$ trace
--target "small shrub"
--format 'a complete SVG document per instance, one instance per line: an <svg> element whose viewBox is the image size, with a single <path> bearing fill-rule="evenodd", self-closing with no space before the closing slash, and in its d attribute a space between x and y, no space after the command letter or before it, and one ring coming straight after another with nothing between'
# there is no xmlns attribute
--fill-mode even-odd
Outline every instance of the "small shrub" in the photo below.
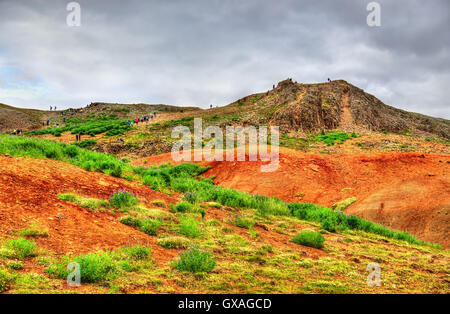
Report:
<svg viewBox="0 0 450 314"><path fill-rule="evenodd" d="M171 213L163 210L155 209L148 209L144 211L143 214L149 218L154 219L156 219L164 221L177 221L177 220L174 214Z"/></svg>
<svg viewBox="0 0 450 314"><path fill-rule="evenodd" d="M139 219L135 217L129 216L124 216L126 217L122 217L119 221L121 223L138 229L141 227L142 223L143 222Z"/></svg>
<svg viewBox="0 0 450 314"><path fill-rule="evenodd" d="M251 229L255 223L256 222L252 219L244 217L240 215L236 214L237 215L230 216L228 221L232 224L237 226L238 227L247 229Z"/></svg>
<svg viewBox="0 0 450 314"><path fill-rule="evenodd" d="M216 202L208 202L207 204L209 207L216 208L220 209L221 208L221 204L220 204Z"/></svg>
<svg viewBox="0 0 450 314"><path fill-rule="evenodd" d="M17 239L9 240L6 245L7 249L12 250L10 251L14 252L14 256L19 259L24 259L28 257L36 256L36 253L37 247L34 241L30 241L23 238L21 238Z"/></svg>
<svg viewBox="0 0 450 314"><path fill-rule="evenodd" d="M189 193L185 193L183 197L183 201L193 204L195 204L197 201L197 196L196 194L192 192L187 192Z"/></svg>
<svg viewBox="0 0 450 314"><path fill-rule="evenodd" d="M107 201L93 198L82 198L80 201L80 207L84 208L88 208L92 210L95 210L99 208L100 207L105 207L105 208L109 207L109 203Z"/></svg>
<svg viewBox="0 0 450 314"><path fill-rule="evenodd" d="M332 209L339 212L343 212L347 207L351 205L357 201L357 199L356 197L352 197L336 203L331 206L331 210Z"/></svg>
<svg viewBox="0 0 450 314"><path fill-rule="evenodd" d="M195 238L201 236L202 232L199 227L199 222L193 218L189 216L184 216L180 219L179 232L179 233L187 236L191 238Z"/></svg>
<svg viewBox="0 0 450 314"><path fill-rule="evenodd" d="M113 194L109 200L109 202L113 207L120 208L127 208L135 205L138 203L138 199L134 196L132 192L128 192L124 190L119 190L121 191L114 191Z"/></svg>
<svg viewBox="0 0 450 314"><path fill-rule="evenodd" d="M127 247L123 248L124 253L132 259L135 260L142 260L146 259L150 256L151 252L151 249L141 245L134 245L136 246Z"/></svg>
<svg viewBox="0 0 450 314"><path fill-rule="evenodd" d="M322 234L316 231L306 230L305 230L295 236L292 240L294 242L305 246L312 247L320 249L324 247L323 243L324 243L325 239Z"/></svg>
<svg viewBox="0 0 450 314"><path fill-rule="evenodd" d="M148 175L144 177L143 182L144 185L148 185L151 189L158 191L163 191L163 190L166 186L164 180L157 176L152 176Z"/></svg>
<svg viewBox="0 0 450 314"><path fill-rule="evenodd" d="M23 269L23 264L20 262L16 261L12 261L7 264L8 268L15 270L19 270Z"/></svg>
<svg viewBox="0 0 450 314"><path fill-rule="evenodd" d="M12 281L13 280L12 276L6 269L2 268L0 268L0 293L5 291L7 290L9 285Z"/></svg>
<svg viewBox="0 0 450 314"><path fill-rule="evenodd" d="M175 262L174 266L179 270L189 272L195 273L202 272L209 272L213 270L216 264L216 263L211 254L212 253L201 251L198 247L194 246L179 255L179 260Z"/></svg>
<svg viewBox="0 0 450 314"><path fill-rule="evenodd" d="M190 243L190 241L186 238L178 236L173 236L169 237L163 238L157 240L157 244L163 247L170 249L185 249L189 247Z"/></svg>
<svg viewBox="0 0 450 314"><path fill-rule="evenodd" d="M63 194L58 194L58 199L69 202L72 202L77 203L79 201L80 197L78 195L71 193L67 193Z"/></svg>
<svg viewBox="0 0 450 314"><path fill-rule="evenodd" d="M321 141L322 142L328 146L333 146L337 140L339 145L343 143L347 140L351 138L347 133L332 133L324 134L324 131L321 135L316 138L317 141ZM358 135L354 134L356 135L352 137L356 137Z"/></svg>
<svg viewBox="0 0 450 314"><path fill-rule="evenodd" d="M155 200L151 202L152 205L163 208L166 208L166 204L164 200Z"/></svg>
<svg viewBox="0 0 450 314"><path fill-rule="evenodd" d="M140 229L143 232L149 235L156 235L156 232L158 228L162 225L162 222L160 220L148 219L143 221L141 226Z"/></svg>
<svg viewBox="0 0 450 314"><path fill-rule="evenodd" d="M122 165L118 164L115 164L113 168L110 170L108 174L114 177L120 178L121 177L123 172L123 168Z"/></svg>
<svg viewBox="0 0 450 314"><path fill-rule="evenodd" d="M348 229L347 220L347 216L341 213L336 214L338 215L329 215L322 221L321 225L322 229L323 229L330 232L340 232L345 230Z"/></svg>
<svg viewBox="0 0 450 314"><path fill-rule="evenodd" d="M176 212L186 212L191 210L192 206L190 203L184 202L180 202L175 205L171 205L171 209Z"/></svg>
<svg viewBox="0 0 450 314"><path fill-rule="evenodd" d="M68 256L64 256L58 261L46 268L47 273L55 277L65 280L70 272L67 268L67 265L72 262L78 263L80 267L81 277L81 282L88 283L93 283L108 280L117 277L118 273L118 268L114 258L114 252L99 251L94 253L89 253L85 255L76 256L75 258L69 258Z"/></svg>
<svg viewBox="0 0 450 314"><path fill-rule="evenodd" d="M97 144L96 140L88 139L80 142L76 142L72 144L79 147L86 149L91 147Z"/></svg>

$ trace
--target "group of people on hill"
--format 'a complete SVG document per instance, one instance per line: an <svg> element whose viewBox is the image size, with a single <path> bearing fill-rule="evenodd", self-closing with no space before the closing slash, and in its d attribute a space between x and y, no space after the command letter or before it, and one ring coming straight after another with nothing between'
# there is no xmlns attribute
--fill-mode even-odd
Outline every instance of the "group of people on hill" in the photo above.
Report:
<svg viewBox="0 0 450 314"><path fill-rule="evenodd" d="M54 107L50 106L50 111L56 111L57 109L57 108L55 105Z"/></svg>
<svg viewBox="0 0 450 314"><path fill-rule="evenodd" d="M13 132L10 133L13 135L21 135L22 133L22 129L14 129Z"/></svg>
<svg viewBox="0 0 450 314"><path fill-rule="evenodd" d="M139 122L144 123L142 122L148 123L151 119L153 122L153 118L156 118L156 112L153 112L155 113L149 115L138 117L137 117L134 119L128 120L128 124L131 126L139 124Z"/></svg>

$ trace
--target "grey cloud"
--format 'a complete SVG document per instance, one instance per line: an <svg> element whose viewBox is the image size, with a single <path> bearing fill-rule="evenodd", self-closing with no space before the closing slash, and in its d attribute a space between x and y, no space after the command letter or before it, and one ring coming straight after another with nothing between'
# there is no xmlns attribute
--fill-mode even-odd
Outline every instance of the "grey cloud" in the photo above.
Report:
<svg viewBox="0 0 450 314"><path fill-rule="evenodd" d="M224 105L250 93L267 90L276 82L287 77L303 82L325 81L327 77L345 79L373 94L388 104L421 113L450 118L450 106L444 91L450 82L449 2L445 0L427 1L379 1L382 9L382 27L370 28L366 23L366 6L369 1L356 0L328 1L211 0L169 1L97 1L79 0L82 10L82 27L70 29L65 23L67 1L0 1L0 66L19 69L24 77L38 78L36 86L25 87L15 91L0 87L0 102L21 106L46 108L50 104L56 104L60 108L71 106L82 106L92 101L164 103L180 105L194 105L206 107L210 104Z"/></svg>

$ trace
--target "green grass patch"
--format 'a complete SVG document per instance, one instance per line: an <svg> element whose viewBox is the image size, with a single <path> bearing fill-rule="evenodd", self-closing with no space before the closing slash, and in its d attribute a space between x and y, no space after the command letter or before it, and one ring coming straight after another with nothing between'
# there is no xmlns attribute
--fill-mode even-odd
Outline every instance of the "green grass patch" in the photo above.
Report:
<svg viewBox="0 0 450 314"><path fill-rule="evenodd" d="M179 255L179 259L173 263L174 267L180 271L196 273L204 272L208 272L212 271L215 267L216 263L211 253L203 251L196 246L192 246L191 248L183 252Z"/></svg>
<svg viewBox="0 0 450 314"><path fill-rule="evenodd" d="M106 117L107 118L98 118L90 120L85 121L75 120L67 120L66 127L50 127L33 131L25 134L35 136L39 135L50 134L57 137L61 136L62 133L69 131L73 134L87 135L94 136L103 133L107 136L121 135L132 129L127 120L117 120ZM87 143L82 145L89 145Z"/></svg>
<svg viewBox="0 0 450 314"><path fill-rule="evenodd" d="M66 279L70 272L67 267L71 262L78 263L80 267L81 281L83 283L92 283L114 279L119 275L119 271L118 264L114 258L115 252L100 251L93 253L89 253L85 255L81 255L71 258L67 256L63 256L60 260L56 261L44 270L51 276L62 279Z"/></svg>
<svg viewBox="0 0 450 314"><path fill-rule="evenodd" d="M16 239L12 239L7 241L6 242L0 251L0 255L9 258L16 258L22 260L28 257L33 257L37 255L37 246L34 240L28 240L24 238L20 238Z"/></svg>
<svg viewBox="0 0 450 314"><path fill-rule="evenodd" d="M157 244L163 247L170 249L184 249L188 248L191 243L187 238L179 236L171 236L169 237L161 238L157 240Z"/></svg>
<svg viewBox="0 0 450 314"><path fill-rule="evenodd" d="M19 230L18 234L22 237L48 237L48 229L41 229L36 226L36 225L33 224L28 227L20 230Z"/></svg>
<svg viewBox="0 0 450 314"><path fill-rule="evenodd" d="M322 234L316 231L309 230L305 230L295 236L292 240L295 243L306 246L320 249L324 247L325 238L324 238Z"/></svg>
<svg viewBox="0 0 450 314"><path fill-rule="evenodd" d="M179 219L180 223L179 226L179 230L178 232L183 235L187 236L191 238L196 238L201 236L202 235L202 231L199 226L199 222L190 216L186 215L184 215Z"/></svg>
<svg viewBox="0 0 450 314"><path fill-rule="evenodd" d="M322 142L328 146L333 146L337 142L338 144L342 144L347 140L351 138L355 138L359 136L355 133L348 134L346 133L329 133L327 134L323 134L316 137L316 140Z"/></svg>
<svg viewBox="0 0 450 314"><path fill-rule="evenodd" d="M141 219L136 217L130 216L125 216L120 219L121 223L132 227L141 231L149 235L156 235L157 233L158 228L163 224L162 221L155 219Z"/></svg>
<svg viewBox="0 0 450 314"><path fill-rule="evenodd" d="M126 209L131 207L135 205L139 202L138 198L134 196L132 192L128 192L124 190L119 190L121 191L114 191L112 196L110 197L109 202L110 205L115 208Z"/></svg>
<svg viewBox="0 0 450 314"><path fill-rule="evenodd" d="M255 222L254 219L237 214L233 215L231 215L228 220L229 223L241 228L250 229L254 226Z"/></svg>
<svg viewBox="0 0 450 314"><path fill-rule="evenodd" d="M0 268L0 293L6 291L13 280L13 276L9 273L7 269L3 268Z"/></svg>

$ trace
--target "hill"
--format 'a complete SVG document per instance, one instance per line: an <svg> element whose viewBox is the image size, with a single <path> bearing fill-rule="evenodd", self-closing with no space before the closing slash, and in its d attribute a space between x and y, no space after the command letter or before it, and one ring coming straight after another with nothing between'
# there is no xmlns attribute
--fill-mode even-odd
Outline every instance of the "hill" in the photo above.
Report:
<svg viewBox="0 0 450 314"><path fill-rule="evenodd" d="M257 125L277 125L283 133L295 132L306 133L312 133L324 130L357 131L362 132L366 131L387 132L401 134L417 134L423 136L435 136L450 139L450 120L435 118L416 113L409 112L386 105L377 98L342 80L333 81L328 83L310 84L301 84L288 79L278 83L276 87L269 91L244 97L220 110L229 114L235 113L244 124Z"/></svg>
<svg viewBox="0 0 450 314"><path fill-rule="evenodd" d="M2 104L0 104L0 133L10 132L16 129L21 129L25 132L42 128L42 122L49 119L52 127L58 123L62 126L64 117L67 119L71 119L76 121L93 120L100 117L113 116L117 119L131 119L156 112L159 113L173 113L191 112L200 109L195 107L180 107L168 105L156 104L122 104L112 103L94 102L82 108L71 108L64 110L50 111L18 108Z"/></svg>
<svg viewBox="0 0 450 314"><path fill-rule="evenodd" d="M25 131L41 127L41 117L44 112L37 110L17 108L0 103L0 133L10 132L14 129L22 129Z"/></svg>

